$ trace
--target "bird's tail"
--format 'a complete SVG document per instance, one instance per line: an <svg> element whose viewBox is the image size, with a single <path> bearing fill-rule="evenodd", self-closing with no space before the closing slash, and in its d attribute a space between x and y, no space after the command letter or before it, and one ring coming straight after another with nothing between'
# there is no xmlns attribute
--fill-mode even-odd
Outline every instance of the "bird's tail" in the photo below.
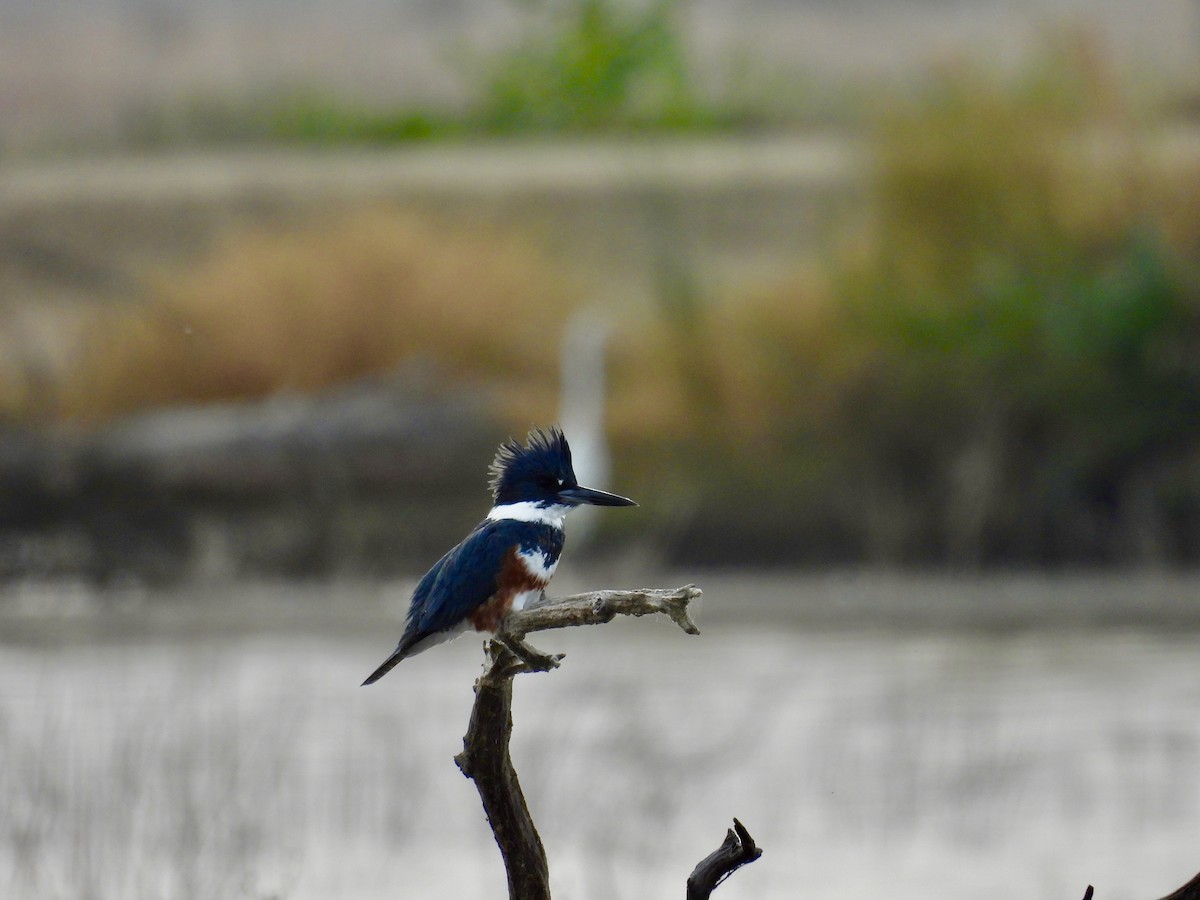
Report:
<svg viewBox="0 0 1200 900"><path fill-rule="evenodd" d="M406 645L401 644L374 672L373 671L361 685L365 686L373 684L385 675L403 659L408 655L409 649Z"/></svg>
<svg viewBox="0 0 1200 900"><path fill-rule="evenodd" d="M384 676L402 660L423 652L428 648L452 639L462 633L463 628L453 628L432 632L426 632L415 628L407 631L390 656L363 682L363 686L372 684Z"/></svg>

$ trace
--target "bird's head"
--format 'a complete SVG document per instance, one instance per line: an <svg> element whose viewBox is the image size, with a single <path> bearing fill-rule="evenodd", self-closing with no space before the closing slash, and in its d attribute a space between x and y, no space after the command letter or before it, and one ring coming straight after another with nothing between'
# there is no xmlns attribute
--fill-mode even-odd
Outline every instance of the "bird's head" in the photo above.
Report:
<svg viewBox="0 0 1200 900"><path fill-rule="evenodd" d="M531 508L557 512L559 516L582 504L602 506L637 506L634 501L615 494L580 486L573 471L570 448L562 431L556 427L548 430L538 429L530 432L524 445L512 439L501 445L490 468L490 484L496 508L527 503Z"/></svg>

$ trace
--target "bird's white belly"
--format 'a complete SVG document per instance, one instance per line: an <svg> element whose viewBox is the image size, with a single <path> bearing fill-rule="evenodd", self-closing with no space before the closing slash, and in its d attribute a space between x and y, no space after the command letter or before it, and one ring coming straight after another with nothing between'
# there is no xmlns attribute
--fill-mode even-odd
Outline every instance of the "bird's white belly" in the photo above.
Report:
<svg viewBox="0 0 1200 900"><path fill-rule="evenodd" d="M543 591L540 589L517 592L514 596L511 609L515 611L524 609L526 605L535 601L541 597Z"/></svg>
<svg viewBox="0 0 1200 900"><path fill-rule="evenodd" d="M449 628L431 633L413 645L405 655L405 658L417 655L434 646L454 640L468 630L470 624L465 618L462 622Z"/></svg>

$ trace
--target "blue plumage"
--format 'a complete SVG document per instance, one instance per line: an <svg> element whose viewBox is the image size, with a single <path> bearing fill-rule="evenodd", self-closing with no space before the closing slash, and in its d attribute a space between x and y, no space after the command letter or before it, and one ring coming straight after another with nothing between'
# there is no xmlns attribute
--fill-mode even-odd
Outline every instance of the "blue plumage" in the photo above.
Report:
<svg viewBox="0 0 1200 900"><path fill-rule="evenodd" d="M427 635L455 627L498 590L507 555L516 547L518 553L539 550L547 557L550 565L557 561L564 543L564 531L544 525L508 520L486 520L475 528L468 537L444 556L418 586L411 602L406 633L414 642Z"/></svg>
<svg viewBox="0 0 1200 900"><path fill-rule="evenodd" d="M572 467L569 445L560 429L531 431L524 446L512 440L501 445L490 469L494 505L487 518L427 572L413 593L403 635L393 653L363 684L375 682L405 658L467 630L495 632L509 611L541 593L554 573L564 542L563 518L580 504L619 506L637 505L627 498L579 486Z"/></svg>

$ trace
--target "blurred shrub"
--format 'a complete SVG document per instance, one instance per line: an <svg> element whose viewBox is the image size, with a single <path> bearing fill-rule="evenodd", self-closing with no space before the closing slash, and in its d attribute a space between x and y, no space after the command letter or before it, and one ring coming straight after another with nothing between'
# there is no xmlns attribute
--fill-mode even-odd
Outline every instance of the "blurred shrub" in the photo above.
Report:
<svg viewBox="0 0 1200 900"><path fill-rule="evenodd" d="M729 534L739 534L746 554L772 558L961 563L1200 560L1200 276L1194 251L1200 244L1200 184L1154 163L1101 66L1084 53L1009 83L957 70L881 115L875 141L877 165L865 223L819 275L777 292L697 309L697 321L660 342L679 348L672 411L657 414L691 424L685 440L696 476L694 520L680 535L678 551L701 560L729 552Z"/></svg>
<svg viewBox="0 0 1200 900"><path fill-rule="evenodd" d="M417 107L363 101L315 85L306 89L265 91L238 97L190 97L162 107L141 107L127 115L121 126L122 139L137 146L278 141L324 144L389 144L470 136L615 131L702 131L785 122L814 113L828 117L830 101L819 112L802 78L765 73L756 62L731 60L728 65L705 64L709 90L701 91L689 60L677 0L513 0L519 15L519 35L510 46L461 61L464 106Z"/></svg>
<svg viewBox="0 0 1200 900"><path fill-rule="evenodd" d="M58 413L85 422L155 405L253 397L286 390L304 391L393 368L407 360L428 359L447 375L497 386L501 417L516 416L521 424L544 419L555 408L557 379L555 346L570 304L571 292L536 253L513 238L490 233L447 233L402 216L376 211L306 229L243 233L224 240L196 267L153 279L146 302L97 310L86 349L58 391Z"/></svg>
<svg viewBox="0 0 1200 900"><path fill-rule="evenodd" d="M195 94L157 103L142 103L125 111L117 125L117 143L138 148L158 148L185 145L251 145L277 143L332 144L388 144L456 137L467 132L467 123L458 116L443 110L406 106L398 108L356 101L334 91L311 88L257 90L235 95Z"/></svg>
<svg viewBox="0 0 1200 900"><path fill-rule="evenodd" d="M347 102L333 95L312 91L304 91L291 94L270 104L265 111L266 132L271 138L308 143L399 143L457 136L465 130L465 124L446 113L417 108L379 110Z"/></svg>
<svg viewBox="0 0 1200 900"><path fill-rule="evenodd" d="M683 44L676 21L678 0L648 0L637 5L619 0L560 0L527 4L533 15L522 40L489 62L482 77L482 97L477 115L485 130L504 132L594 130L643 126L677 128L699 125L702 114L690 83Z"/></svg>

